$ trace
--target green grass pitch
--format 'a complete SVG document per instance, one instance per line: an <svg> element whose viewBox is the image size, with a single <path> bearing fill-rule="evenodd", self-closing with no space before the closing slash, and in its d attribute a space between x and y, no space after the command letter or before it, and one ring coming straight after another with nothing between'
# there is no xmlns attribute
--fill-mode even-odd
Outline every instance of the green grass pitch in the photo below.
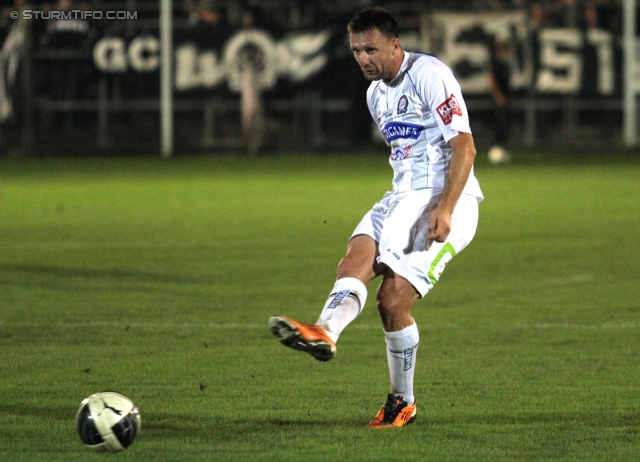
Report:
<svg viewBox="0 0 640 462"><path fill-rule="evenodd" d="M475 169L485 195L476 239L449 264L438 285L414 310L421 336L416 377L418 420L404 429L376 431L364 427L381 406L389 387L383 336L375 307L375 280L364 312L342 335L335 360L325 364L281 346L268 330L267 318L275 312L314 322L333 283L336 265L346 249L346 240L360 218L391 184L391 173L382 148L368 156L281 156L248 160L226 156L161 159L0 159L0 461L104 461L106 457L139 461L388 461L392 460L439 461L637 461L640 453L640 161L631 154L606 162L593 156L582 160L522 153L511 166L493 167L480 158ZM143 430L131 448L116 456L96 455L83 446L76 434L74 415L83 398L102 389L128 394L140 408Z"/></svg>

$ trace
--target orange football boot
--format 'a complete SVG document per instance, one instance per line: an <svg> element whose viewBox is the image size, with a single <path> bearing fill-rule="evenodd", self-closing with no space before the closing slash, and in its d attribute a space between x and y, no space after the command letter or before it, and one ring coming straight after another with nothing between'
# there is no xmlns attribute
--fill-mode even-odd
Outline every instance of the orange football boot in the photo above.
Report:
<svg viewBox="0 0 640 462"><path fill-rule="evenodd" d="M325 362L330 360L336 355L336 347L334 342L330 339L322 328L314 324L309 324L300 322L287 317L274 315L269 320L269 326L273 334L278 337L281 343L291 348L309 353L317 360Z"/></svg>
<svg viewBox="0 0 640 462"><path fill-rule="evenodd" d="M411 423L415 420L417 411L416 404L410 405L405 401L404 401L402 396L396 396L389 393L387 401L372 421L367 424L367 427L372 428L378 428L401 427Z"/></svg>

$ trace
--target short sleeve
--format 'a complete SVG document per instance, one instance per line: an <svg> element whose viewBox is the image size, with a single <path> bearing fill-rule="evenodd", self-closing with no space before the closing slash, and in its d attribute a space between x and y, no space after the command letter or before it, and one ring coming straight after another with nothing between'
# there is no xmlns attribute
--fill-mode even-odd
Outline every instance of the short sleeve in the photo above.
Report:
<svg viewBox="0 0 640 462"><path fill-rule="evenodd" d="M424 64L415 68L415 73L412 77L417 90L424 103L431 112L433 118L438 124L444 138L447 142L460 132L471 133L467 108L462 95L461 88L450 69L435 57Z"/></svg>

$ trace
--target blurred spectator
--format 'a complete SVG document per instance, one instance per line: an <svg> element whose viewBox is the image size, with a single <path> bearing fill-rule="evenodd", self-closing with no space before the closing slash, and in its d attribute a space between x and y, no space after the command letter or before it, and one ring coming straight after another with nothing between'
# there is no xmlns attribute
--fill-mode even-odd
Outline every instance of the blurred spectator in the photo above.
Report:
<svg viewBox="0 0 640 462"><path fill-rule="evenodd" d="M599 16L598 11L595 5L591 4L587 4L584 8L583 13L583 21L585 29L598 28L599 26Z"/></svg>
<svg viewBox="0 0 640 462"><path fill-rule="evenodd" d="M51 56L50 65L50 75L51 95L54 99L71 100L76 100L86 96L86 92L91 86L93 67L89 51L95 32L88 20L79 15L69 15L69 18L46 19L46 32L41 38L41 45L57 53ZM68 11L76 9L85 9L89 6L85 3L78 5L74 4L72 0L58 0L51 11ZM65 112L64 122L67 127L73 126L77 118L73 113Z"/></svg>
<svg viewBox="0 0 640 462"><path fill-rule="evenodd" d="M70 18L47 19L46 24L46 33L42 38L42 45L57 48L75 48L87 46L92 38L93 34L89 20L85 19L78 15L70 15ZM73 0L57 0L57 1L52 11L62 11L66 12L75 9L87 9L87 4L74 5Z"/></svg>
<svg viewBox="0 0 640 462"><path fill-rule="evenodd" d="M200 25L211 26L217 26L221 24L223 19L221 12L214 8L211 0L188 0L185 4L185 9L188 16L188 22L190 26L196 26Z"/></svg>
<svg viewBox="0 0 640 462"><path fill-rule="evenodd" d="M194 40L200 47L207 48L213 43L218 43L226 38L228 29L223 12L216 8L214 8L211 0L188 0L185 5L185 9L187 16L187 23L189 26L188 34L189 40Z"/></svg>
<svg viewBox="0 0 640 462"><path fill-rule="evenodd" d="M511 83L511 70L510 63L513 52L513 48L512 43L508 40L499 38L494 41L490 65L490 70L488 78L488 84L494 108L494 139L493 146L489 152L489 158L492 163L504 163L509 161L509 154L505 147L509 137L513 115L513 105Z"/></svg>
<svg viewBox="0 0 640 462"><path fill-rule="evenodd" d="M252 7L246 2L238 0L230 2L227 9L227 20L229 25L232 29L257 27L257 9Z"/></svg>
<svg viewBox="0 0 640 462"><path fill-rule="evenodd" d="M257 78L257 74L259 71L259 65L256 61L257 59L250 50L247 50L244 55L241 79L241 115L243 136L246 143L245 148L248 154L253 157L257 155L259 149L263 143L265 134L265 115L261 92L258 85Z"/></svg>
<svg viewBox="0 0 640 462"><path fill-rule="evenodd" d="M543 27L547 26L547 22L546 13L543 4L540 2L533 2L530 7L529 14L529 25L530 29L536 31Z"/></svg>

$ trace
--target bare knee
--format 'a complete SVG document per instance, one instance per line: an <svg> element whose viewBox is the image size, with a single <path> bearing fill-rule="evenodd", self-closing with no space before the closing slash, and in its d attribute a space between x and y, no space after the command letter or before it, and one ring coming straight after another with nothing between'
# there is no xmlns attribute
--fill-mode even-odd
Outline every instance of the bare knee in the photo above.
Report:
<svg viewBox="0 0 640 462"><path fill-rule="evenodd" d="M388 332L393 332L401 330L413 324L414 321L411 315L411 310L412 306L417 299L418 295L414 288L403 279L399 281L395 275L390 278L386 276L377 292L376 297L378 311L385 331Z"/></svg>
<svg viewBox="0 0 640 462"><path fill-rule="evenodd" d="M376 295L377 308L383 325L384 330L388 332L391 331L390 328L394 322L394 314L395 310L391 302L388 298L381 295L379 290Z"/></svg>
<svg viewBox="0 0 640 462"><path fill-rule="evenodd" d="M377 250L377 244L369 236L356 236L350 241L347 253L338 266L338 279L346 277L352 277L357 278L366 283L375 278L378 273L377 268L381 265L376 262Z"/></svg>

